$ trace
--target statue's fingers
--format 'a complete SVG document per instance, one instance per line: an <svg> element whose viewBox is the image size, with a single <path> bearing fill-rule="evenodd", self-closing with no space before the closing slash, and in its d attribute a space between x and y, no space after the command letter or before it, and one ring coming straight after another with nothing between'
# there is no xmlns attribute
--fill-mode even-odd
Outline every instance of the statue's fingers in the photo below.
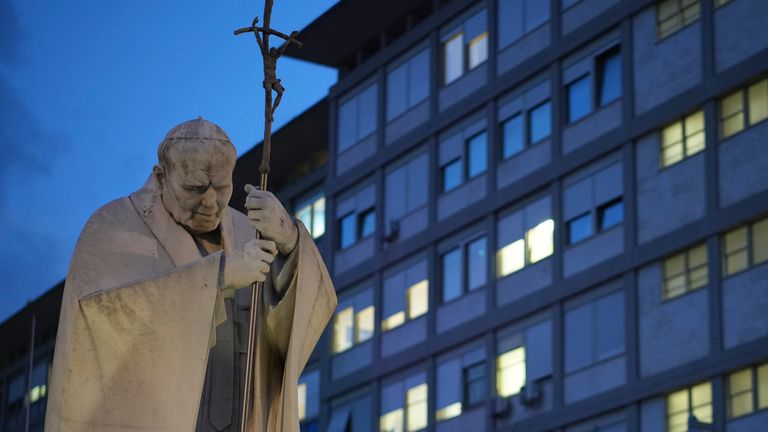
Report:
<svg viewBox="0 0 768 432"><path fill-rule="evenodd" d="M270 255L274 255L277 253L277 249L275 241L261 239L263 240L258 240L258 244L261 249L265 252L269 253Z"/></svg>
<svg viewBox="0 0 768 432"><path fill-rule="evenodd" d="M255 210L260 209L265 207L267 202L264 197L248 196L246 199L245 208L251 210Z"/></svg>

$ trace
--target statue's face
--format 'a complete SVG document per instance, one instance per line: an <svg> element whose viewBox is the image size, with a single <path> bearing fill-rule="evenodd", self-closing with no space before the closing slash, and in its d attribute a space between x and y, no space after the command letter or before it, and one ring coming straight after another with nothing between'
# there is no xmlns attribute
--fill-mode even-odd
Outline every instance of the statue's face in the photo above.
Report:
<svg viewBox="0 0 768 432"><path fill-rule="evenodd" d="M215 230L218 226L232 194L232 176L235 165L236 153L231 146L218 145L188 144L184 143L169 149L169 157L173 162L169 172L160 167L155 168L162 192L162 198L165 208L171 213L175 220L193 234L202 234Z"/></svg>

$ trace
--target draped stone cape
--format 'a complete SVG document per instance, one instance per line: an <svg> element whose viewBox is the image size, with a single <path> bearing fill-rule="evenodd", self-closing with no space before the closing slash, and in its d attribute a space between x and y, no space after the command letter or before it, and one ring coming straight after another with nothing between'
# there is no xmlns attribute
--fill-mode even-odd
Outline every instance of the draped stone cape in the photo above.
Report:
<svg viewBox="0 0 768 432"><path fill-rule="evenodd" d="M209 348L215 343L215 326L226 319L223 298L232 294L222 291L222 257L254 237L255 233L246 216L228 207L220 225L223 251L202 257L190 234L174 221L161 202L156 181L152 175L141 190L105 205L94 213L82 231L72 259L64 291L49 392L45 430L49 432L91 431L195 431ZM271 276L258 296L258 311L253 409L248 432L298 432L297 380L337 304L332 282L311 236L299 221L299 240L293 252L272 264Z"/></svg>

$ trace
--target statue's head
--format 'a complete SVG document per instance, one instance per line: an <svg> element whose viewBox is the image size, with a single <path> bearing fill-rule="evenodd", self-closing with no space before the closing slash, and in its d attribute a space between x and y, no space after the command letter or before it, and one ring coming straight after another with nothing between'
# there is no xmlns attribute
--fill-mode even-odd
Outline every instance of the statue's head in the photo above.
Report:
<svg viewBox="0 0 768 432"><path fill-rule="evenodd" d="M201 118L182 123L170 130L158 148L158 163L154 168L153 172L158 182L164 206L178 223L194 234L202 234L215 230L218 226L232 194L232 176L236 159L236 150L226 134L220 127Z"/></svg>

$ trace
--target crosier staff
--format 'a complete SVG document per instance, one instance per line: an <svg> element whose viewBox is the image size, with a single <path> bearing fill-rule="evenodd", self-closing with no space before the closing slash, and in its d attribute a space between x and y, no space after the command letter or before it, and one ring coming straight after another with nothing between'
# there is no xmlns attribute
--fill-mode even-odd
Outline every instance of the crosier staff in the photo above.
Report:
<svg viewBox="0 0 768 432"><path fill-rule="evenodd" d="M265 105L264 136L262 150L262 159L259 167L260 179L260 190L267 190L271 151L271 131L274 113L281 101L284 89L276 74L277 61L292 42L299 47L303 46L296 38L298 32L295 31L288 35L270 28L271 14L274 0L265 0L263 19L263 26L258 27L259 17L254 18L251 26L235 30L233 34L238 35L252 31L262 53L264 77L263 84L265 92ZM251 307L244 387L243 392L240 431L245 432L252 405L251 398L254 376L253 369L256 332L256 313L258 305L258 294L262 288L262 283L256 283L252 285L251 300ZM271 34L284 40L283 46L277 48L268 46ZM258 231L255 237L260 238L260 234ZM277 93L273 102L273 92Z"/></svg>

